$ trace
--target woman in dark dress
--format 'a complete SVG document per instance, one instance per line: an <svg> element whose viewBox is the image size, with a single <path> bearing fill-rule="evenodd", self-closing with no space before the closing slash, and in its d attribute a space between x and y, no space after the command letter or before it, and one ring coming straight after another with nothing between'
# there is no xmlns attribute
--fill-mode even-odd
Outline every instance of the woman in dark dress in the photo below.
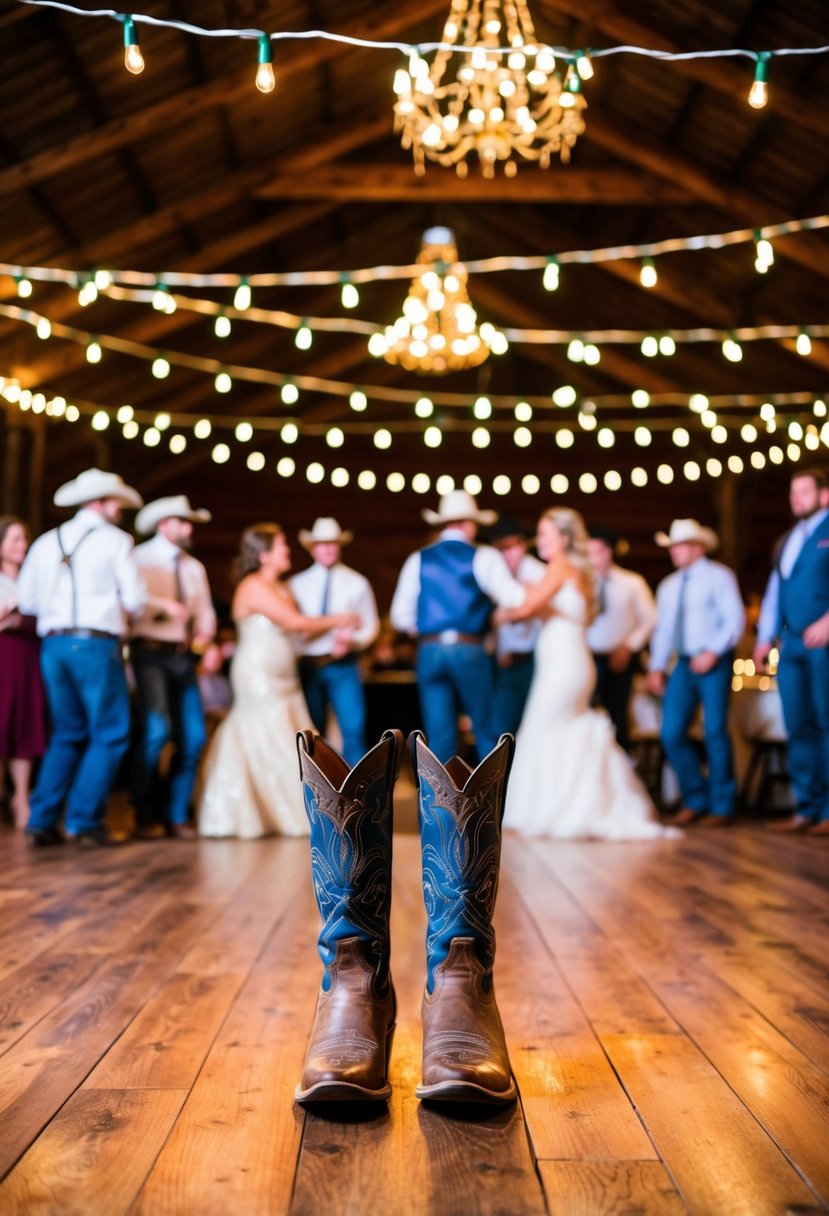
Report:
<svg viewBox="0 0 829 1216"><path fill-rule="evenodd" d="M25 524L14 516L0 516L0 793L5 794L8 769L13 789L11 804L15 825L23 830L29 819L29 793L33 760L43 755L46 743L46 706L39 664L39 645L34 618L23 616L17 611L16 581L28 547L29 539Z"/></svg>

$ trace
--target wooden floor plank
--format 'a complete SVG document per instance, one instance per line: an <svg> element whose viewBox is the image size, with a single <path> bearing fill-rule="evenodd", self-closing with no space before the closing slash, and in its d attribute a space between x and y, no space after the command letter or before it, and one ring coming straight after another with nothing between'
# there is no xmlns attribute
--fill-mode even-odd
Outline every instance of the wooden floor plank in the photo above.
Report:
<svg viewBox="0 0 829 1216"><path fill-rule="evenodd" d="M420 1075L420 1002L424 977L424 916L416 835L395 836L392 964L400 1005L391 1070L393 1100L372 1116L304 1112L293 1103L320 976L306 840L165 842L116 851L34 850L10 832L0 892L0 1169L0 1213L168 1216L179 1213L356 1216L375 1210L395 1216L516 1215L766 1216L817 1211L829 1197L825 1145L829 1140L829 957L826 953L828 848L820 841L779 839L761 827L742 826L727 833L688 832L682 840L631 844L506 840L497 917L496 988L522 1098L514 1108L477 1118L420 1104L413 1094Z"/></svg>
<svg viewBox="0 0 829 1216"><path fill-rule="evenodd" d="M539 1166L551 1212L565 1216L634 1216L684 1216L687 1208L676 1190L664 1166L657 1162L560 1162L542 1161Z"/></svg>
<svg viewBox="0 0 829 1216"><path fill-rule="evenodd" d="M13 1216L127 1216L147 1173L158 1154L184 1100L185 1091L125 1091L84 1089L74 1094L23 1160L0 1186L0 1211Z"/></svg>

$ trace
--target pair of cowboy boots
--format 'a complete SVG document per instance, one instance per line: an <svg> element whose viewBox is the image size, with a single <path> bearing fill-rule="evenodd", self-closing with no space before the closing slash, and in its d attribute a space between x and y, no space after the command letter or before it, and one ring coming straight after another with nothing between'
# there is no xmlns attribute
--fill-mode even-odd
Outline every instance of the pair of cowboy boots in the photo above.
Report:
<svg viewBox="0 0 829 1216"><path fill-rule="evenodd" d="M387 1070L397 1011L389 966L393 791L402 756L403 738L399 731L390 731L352 768L320 738L307 731L298 735L300 770L310 827L312 875L322 922L318 945L324 972L297 1100L302 1103L387 1100L391 1093ZM506 1104L517 1098L493 984L495 938L492 923L499 873L503 808L514 743L507 734L474 771L457 756L443 766L429 749L422 734L415 732L409 740L418 788L424 898L428 922L426 941L427 975L422 1005L423 1066L417 1097L434 1101Z"/></svg>

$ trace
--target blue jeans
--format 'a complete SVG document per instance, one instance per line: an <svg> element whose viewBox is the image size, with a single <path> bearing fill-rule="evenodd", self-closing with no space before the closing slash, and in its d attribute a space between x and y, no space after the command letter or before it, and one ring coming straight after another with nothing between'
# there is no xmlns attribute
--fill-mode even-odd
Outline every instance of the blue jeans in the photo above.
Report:
<svg viewBox="0 0 829 1216"><path fill-rule="evenodd" d="M70 835L89 831L103 824L108 796L129 741L130 720L129 699L120 645L116 639L64 637L44 637L41 648L41 667L53 726L53 730L31 799L30 833L44 831L57 825L65 805L65 828Z"/></svg>
<svg viewBox="0 0 829 1216"><path fill-rule="evenodd" d="M459 643L450 645L429 642L419 645L416 667L418 688L425 730L430 748L442 764L458 752L458 718L459 707L471 718L479 758L483 758L496 744L497 736L493 735L490 718L493 683L493 661L480 644Z"/></svg>
<svg viewBox="0 0 829 1216"><path fill-rule="evenodd" d="M354 766L366 752L366 718L365 695L356 655L350 655L322 666L317 666L308 661L300 660L300 670L304 693L311 718L319 735L325 735L328 705L332 705L342 736L343 755L349 766Z"/></svg>
<svg viewBox="0 0 829 1216"><path fill-rule="evenodd" d="M786 630L781 646L778 681L788 742L790 776L796 797L798 813L817 822L829 818L829 648L812 649L805 646L801 635Z"/></svg>
<svg viewBox="0 0 829 1216"><path fill-rule="evenodd" d="M732 671L732 656L730 652L720 658L714 668L702 675L694 673L687 658L679 659L668 680L664 698L661 738L666 755L678 778L683 806L698 811L720 816L733 816L736 809L736 783L733 770L732 747L728 730L727 717ZM697 749L688 736L688 729L700 704L704 714L704 737L708 766L707 781L703 774Z"/></svg>
<svg viewBox="0 0 829 1216"><path fill-rule="evenodd" d="M496 665L494 669L494 684L491 703L490 722L491 733L496 739L503 733L516 733L522 717L534 671L534 663L532 653L526 658L505 667Z"/></svg>
<svg viewBox="0 0 829 1216"><path fill-rule="evenodd" d="M189 655L166 654L142 649L139 643L134 647L133 660L141 733L136 747L132 777L132 796L138 824L162 823L167 826L187 823L200 758L206 741L206 729L194 662ZM167 782L163 789L159 774L159 765L163 748L172 741L175 747Z"/></svg>

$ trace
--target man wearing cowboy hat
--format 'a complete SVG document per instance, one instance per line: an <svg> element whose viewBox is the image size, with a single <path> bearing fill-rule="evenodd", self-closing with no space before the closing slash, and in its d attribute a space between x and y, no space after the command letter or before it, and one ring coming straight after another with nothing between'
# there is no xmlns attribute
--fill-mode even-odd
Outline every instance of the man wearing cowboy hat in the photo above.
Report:
<svg viewBox="0 0 829 1216"><path fill-rule="evenodd" d="M441 498L438 511L424 510L421 515L428 524L441 530L437 542L412 554L403 565L391 606L391 621L398 630L418 637L417 676L422 715L431 750L443 764L456 753L458 742L457 718L459 705L471 718L480 759L497 744L498 734L490 719L494 662L483 646L494 607L518 607L526 597L523 586L514 579L502 555L491 546L475 546L478 525L491 526L498 518L494 511L479 510L474 498L463 489L450 491Z"/></svg>
<svg viewBox="0 0 829 1216"><path fill-rule="evenodd" d="M597 525L589 528L588 551L596 577L597 614L588 628L587 640L595 662L597 676L595 697L608 713L614 725L618 742L626 751L630 750L628 714L633 677L639 666L639 655L647 643L656 625L656 606L653 594L644 579L639 574L615 564L614 555L620 540L611 529Z"/></svg>
<svg viewBox="0 0 829 1216"><path fill-rule="evenodd" d="M808 831L822 835L829 834L829 609L829 480L822 469L798 469L791 478L789 499L795 526L780 539L775 549L774 566L762 603L754 659L758 668L765 668L774 641L781 645L777 679L788 738L789 768L797 802L795 813L771 826L776 830L790 832Z"/></svg>
<svg viewBox="0 0 829 1216"><path fill-rule="evenodd" d="M338 629L301 642L300 673L309 712L318 732L325 735L328 707L332 707L341 731L343 756L350 765L356 764L366 751L366 717L365 694L358 664L358 655L374 641L379 631L379 618L374 594L367 578L340 561L342 548L353 540L353 533L341 530L336 518L324 517L315 520L311 530L299 531L300 544L314 557L313 565L290 579L290 586L301 612L311 616L353 612L361 622L356 629Z"/></svg>
<svg viewBox="0 0 829 1216"><path fill-rule="evenodd" d="M136 548L135 556L150 591L146 607L132 627L131 651L141 732L135 751L132 779L132 799L136 814L135 836L140 839L153 839L167 834L183 839L195 838L196 830L189 822L190 804L200 758L206 739L204 714L197 681L195 655L204 653L216 633L216 619L204 565L189 553L195 523L210 522L210 511L192 508L187 495L175 495L148 503L136 516L136 530L153 537ZM159 769L163 749L171 740L176 747L167 781L162 784Z"/></svg>
<svg viewBox="0 0 829 1216"><path fill-rule="evenodd" d="M54 495L55 506L80 508L70 521L40 537L30 548L18 580L20 611L37 617L42 642L41 665L54 729L31 798L31 815L27 831L35 845L59 844L64 838L57 827L65 806L65 838L82 844L103 845L122 843L127 837L108 831L104 825L107 798L129 740L130 722L129 697L119 640L126 630L125 614L137 614L145 602L146 588L135 560L132 537L117 527L124 507L141 507L142 497L116 474L92 468L60 487Z"/></svg>
<svg viewBox="0 0 829 1216"><path fill-rule="evenodd" d="M663 580L657 590L657 624L652 638L647 687L654 695L664 695L661 741L669 762L676 771L683 805L673 822L683 826L698 821L704 826L719 827L732 822L736 811L736 786L727 717L734 648L742 635L745 622L745 612L736 577L730 569L706 556L719 544L716 534L693 519L673 520L668 534L659 531L655 536L657 545L668 548L676 571ZM700 704L703 710L708 776L703 776L698 753L687 732ZM670 675L666 675L672 657L674 662Z"/></svg>

